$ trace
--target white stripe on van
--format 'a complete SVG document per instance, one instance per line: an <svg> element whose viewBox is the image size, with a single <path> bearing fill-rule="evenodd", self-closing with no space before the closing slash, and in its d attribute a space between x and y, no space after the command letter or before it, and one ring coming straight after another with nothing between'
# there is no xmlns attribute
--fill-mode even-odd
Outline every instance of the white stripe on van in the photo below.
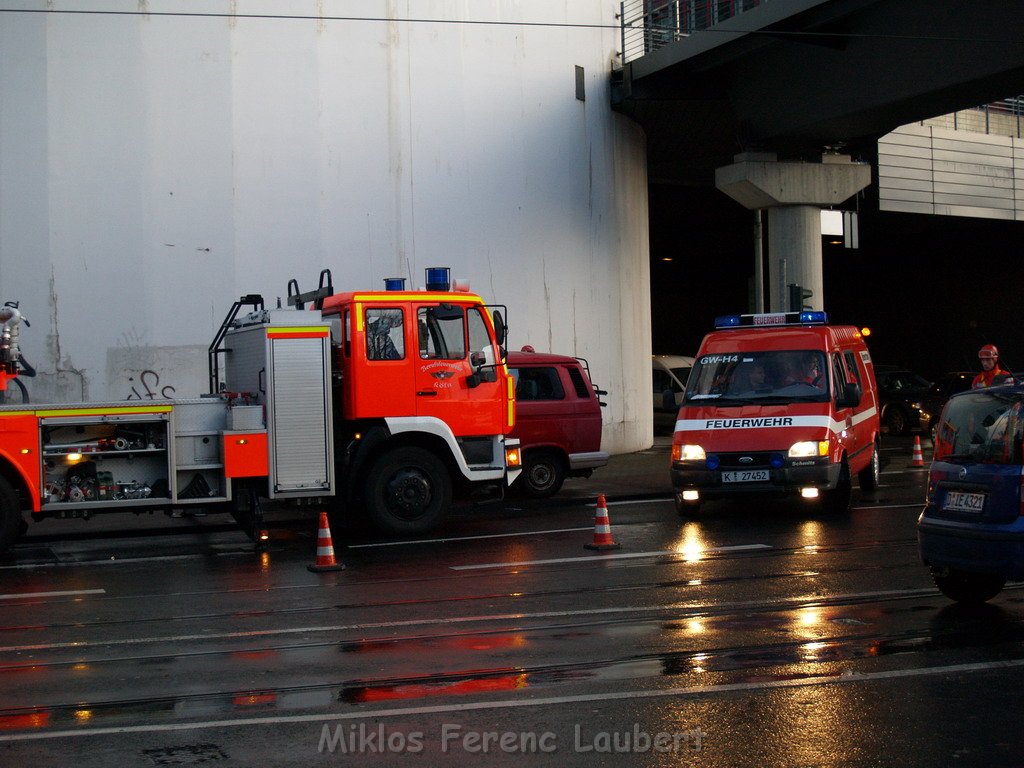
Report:
<svg viewBox="0 0 1024 768"><path fill-rule="evenodd" d="M813 427L824 427L837 434L847 428L846 422L839 422L827 415L810 415L796 416L789 416L721 417L698 419L678 419L675 425L675 432L713 431L739 429L767 429ZM856 425L875 416L878 410L873 406L852 416L851 425Z"/></svg>

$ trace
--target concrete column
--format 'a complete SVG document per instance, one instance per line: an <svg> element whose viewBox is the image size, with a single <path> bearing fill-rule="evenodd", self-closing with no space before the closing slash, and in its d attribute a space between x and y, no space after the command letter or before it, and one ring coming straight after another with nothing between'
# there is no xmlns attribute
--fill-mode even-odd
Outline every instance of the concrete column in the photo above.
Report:
<svg viewBox="0 0 1024 768"><path fill-rule="evenodd" d="M852 162L846 155L822 155L822 163L780 162L773 153L746 153L735 157L735 164L716 169L716 187L749 209L768 209L769 247L768 251L770 311L787 310L787 295L783 284L796 283L814 292L808 303L815 309L824 309L820 214L821 208L841 203L866 187L871 182L871 169L867 163ZM785 276L781 271L785 260Z"/></svg>

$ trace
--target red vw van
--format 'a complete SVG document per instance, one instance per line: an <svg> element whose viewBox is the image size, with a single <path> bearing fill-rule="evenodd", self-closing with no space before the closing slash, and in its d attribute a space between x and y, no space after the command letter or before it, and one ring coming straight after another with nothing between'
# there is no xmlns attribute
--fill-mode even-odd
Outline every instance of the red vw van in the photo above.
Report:
<svg viewBox="0 0 1024 768"><path fill-rule="evenodd" d="M567 476L589 477L593 470L607 464L609 455L601 450L602 406L598 394L606 394L592 385L585 361L573 357L527 351L508 353L507 364L516 384L516 421L511 436L520 439L523 461L523 471L513 487L530 496L543 497L557 493Z"/></svg>

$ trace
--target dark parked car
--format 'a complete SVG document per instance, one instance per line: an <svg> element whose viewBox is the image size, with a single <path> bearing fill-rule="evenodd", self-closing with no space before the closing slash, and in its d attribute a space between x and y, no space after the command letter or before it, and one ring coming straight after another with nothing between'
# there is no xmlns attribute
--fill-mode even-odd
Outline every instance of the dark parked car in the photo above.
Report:
<svg viewBox="0 0 1024 768"><path fill-rule="evenodd" d="M977 372L969 371L948 372L939 377L920 398L919 402L923 411L928 415L929 422L927 429L934 442L938 419L947 400L954 394L970 389L971 384Z"/></svg>
<svg viewBox="0 0 1024 768"><path fill-rule="evenodd" d="M948 597L959 602L978 603L997 595L1007 580L1024 580L1024 518L1021 514L1021 474L1024 467L1024 386L1001 386L958 393L949 399L939 421L924 510L918 520L919 551L922 562L927 565L937 586Z"/></svg>
<svg viewBox="0 0 1024 768"><path fill-rule="evenodd" d="M879 396L881 422L890 434L901 435L918 430L927 431L930 426L931 415L922 407L921 398L933 383L911 371L891 366L875 366L875 373Z"/></svg>

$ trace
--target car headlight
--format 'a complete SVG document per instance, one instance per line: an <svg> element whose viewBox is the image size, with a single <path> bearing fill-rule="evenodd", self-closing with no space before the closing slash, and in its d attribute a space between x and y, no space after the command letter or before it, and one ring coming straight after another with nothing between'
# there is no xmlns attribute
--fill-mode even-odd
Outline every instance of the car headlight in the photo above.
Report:
<svg viewBox="0 0 1024 768"><path fill-rule="evenodd" d="M672 447L672 461L704 461L706 458L706 454L703 448L699 445L681 444L674 444Z"/></svg>
<svg viewBox="0 0 1024 768"><path fill-rule="evenodd" d="M826 456L829 454L829 441L825 440L821 441L803 441L795 443L791 446L788 452L788 458L804 458Z"/></svg>

